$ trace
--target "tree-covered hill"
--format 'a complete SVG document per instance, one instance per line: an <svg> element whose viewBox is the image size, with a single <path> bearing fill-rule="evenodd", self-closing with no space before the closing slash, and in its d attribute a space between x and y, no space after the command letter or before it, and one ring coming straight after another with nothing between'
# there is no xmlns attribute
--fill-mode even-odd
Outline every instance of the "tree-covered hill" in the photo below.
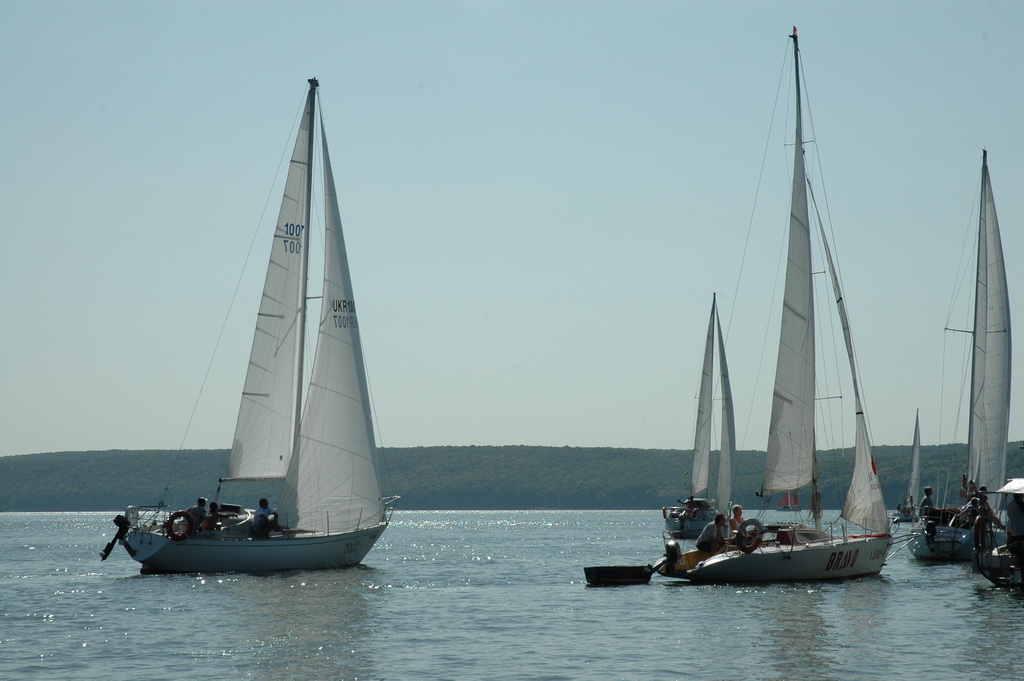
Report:
<svg viewBox="0 0 1024 681"><path fill-rule="evenodd" d="M689 495L690 454L681 450L511 446L441 446L385 449L382 469L384 493L401 495L398 509L651 509L670 504ZM103 451L47 453L0 457L0 511L120 510L131 504L145 505L163 502L174 509L189 506L198 495L213 497L227 461L227 450L143 451ZM921 485L934 485L939 502L956 494L967 457L964 444L923 447ZM875 458L888 506L893 507L906 491L910 446L875 446ZM823 501L825 508L840 508L852 467L851 451L819 453ZM733 485L733 500L749 508L760 508L762 501L753 494L759 486L764 452L742 451L736 457L736 475ZM251 505L261 493L249 483L246 487L225 488L221 498ZM1007 475L1024 475L1020 443L1010 446ZM714 490L717 473L713 462L711 478Z"/></svg>

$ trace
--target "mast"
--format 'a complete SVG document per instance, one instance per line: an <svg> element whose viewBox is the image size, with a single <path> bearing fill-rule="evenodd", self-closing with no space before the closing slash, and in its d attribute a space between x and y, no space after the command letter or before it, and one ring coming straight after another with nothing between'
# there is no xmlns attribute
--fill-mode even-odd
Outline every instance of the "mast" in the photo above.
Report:
<svg viewBox="0 0 1024 681"><path fill-rule="evenodd" d="M794 41L795 73L797 88L796 129L786 269L774 390L762 493L789 492L813 485L816 474L814 459L815 367L815 335L812 267L808 191L804 168L800 98L799 55L795 30L791 37Z"/></svg>
<svg viewBox="0 0 1024 681"><path fill-rule="evenodd" d="M714 339L716 310L716 304L714 299L708 323L701 379L699 388L697 418L695 428L691 483L691 495L696 496L709 489L710 445L712 416Z"/></svg>
<svg viewBox="0 0 1024 681"><path fill-rule="evenodd" d="M991 489L1004 483L1009 414L1011 357L1010 316L1004 258L987 161L987 151L983 150L978 238L978 251L973 340L969 437L969 475L979 487L984 485Z"/></svg>
<svg viewBox="0 0 1024 681"><path fill-rule="evenodd" d="M807 209L806 182L804 166L804 156L802 126L802 101L798 36L797 27L794 25L792 35L794 59L796 130L795 135L795 155L799 163L794 162L794 183L800 182L803 195L803 216L807 221L806 225L808 242L810 237L809 213ZM811 451L812 465L811 488L812 501L811 510L815 523L815 527L820 530L822 512L818 487L818 477L816 447L816 440L813 436L814 414L814 406L812 397L811 413L812 445ZM814 364L814 333L812 320L810 327L811 342L812 342L810 371L812 376L812 386L815 369ZM811 282L811 295L813 298L813 282ZM813 317L813 300L810 309ZM795 177L799 166L799 178ZM794 186L794 196L796 191Z"/></svg>
<svg viewBox="0 0 1024 681"><path fill-rule="evenodd" d="M297 450L297 437L304 408L302 396L305 334L310 206L311 202L311 165L317 84L314 78L310 84L290 157L261 296L225 480L284 478L292 456Z"/></svg>
<svg viewBox="0 0 1024 681"><path fill-rule="evenodd" d="M305 223L302 227L301 268L300 283L298 291L296 325L297 339L295 357L295 381L293 397L292 436L292 456L298 453L303 400L303 372L307 311L309 222L311 214L314 146L316 113L316 98L318 87L318 79L310 77L306 108L309 112L304 205Z"/></svg>
<svg viewBox="0 0 1024 681"><path fill-rule="evenodd" d="M987 150L983 150L983 163L981 179L981 194L977 250L972 357L970 408L968 443L969 456L968 477L978 485L985 484L979 480L981 464L980 422L984 417L981 399L984 385L988 303L987 280L987 264L988 260L985 230L985 211Z"/></svg>

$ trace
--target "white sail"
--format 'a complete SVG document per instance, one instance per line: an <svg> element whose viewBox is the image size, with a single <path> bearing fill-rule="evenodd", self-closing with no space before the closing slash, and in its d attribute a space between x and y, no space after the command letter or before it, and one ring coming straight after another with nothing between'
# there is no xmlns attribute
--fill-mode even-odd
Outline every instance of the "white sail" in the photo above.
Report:
<svg viewBox="0 0 1024 681"><path fill-rule="evenodd" d="M904 508L915 508L919 505L917 496L920 483L920 441L919 412L915 418L915 425L912 449L911 466L907 491L904 501Z"/></svg>
<svg viewBox="0 0 1024 681"><path fill-rule="evenodd" d="M800 108L799 79L797 79L796 112L796 132L787 262L781 328L767 450L762 490L767 493L797 489L811 484L814 458L815 339L811 258L811 247Z"/></svg>
<svg viewBox="0 0 1024 681"><path fill-rule="evenodd" d="M301 351L304 331L305 285L305 261L308 243L308 205L311 134L309 123L313 97L307 97L306 107L291 159L264 286L227 472L228 479L282 478L286 473L296 440L300 405L296 388L301 370Z"/></svg>
<svg viewBox="0 0 1024 681"><path fill-rule="evenodd" d="M1005 481L1005 460L1007 443L1010 394L1011 354L1010 314L1006 275L998 223L985 152L983 156L982 181L982 196L979 223L973 354L969 436L969 474L979 487L985 485L990 490L1000 487Z"/></svg>
<svg viewBox="0 0 1024 681"><path fill-rule="evenodd" d="M284 479L275 517L264 518L239 504L220 503L220 511L196 526L189 511L170 512L163 507L129 507L127 514L116 518L119 540L145 571L176 572L261 572L349 567L360 563L389 524L389 513L381 496L369 396L353 292L334 181L322 119L321 130L325 208L324 280L316 348L308 389L303 403L303 357L307 302L306 279L309 265L307 220L311 210L315 117L318 80L311 78L299 134L293 152L261 303L227 479Z"/></svg>
<svg viewBox="0 0 1024 681"><path fill-rule="evenodd" d="M286 524L309 531L329 533L349 532L380 524L384 508L379 485L370 403L360 340L356 309L326 136L321 122L326 210L324 284L317 347L300 434L299 452L289 467L279 509Z"/></svg>
<svg viewBox="0 0 1024 681"><path fill-rule="evenodd" d="M691 480L691 494L695 496L700 495L707 490L709 479L710 449L712 418L714 335L715 307L713 303L707 331L703 364L698 396L698 406L693 449Z"/></svg>
<svg viewBox="0 0 1024 681"><path fill-rule="evenodd" d="M712 554L698 549L683 554L674 539L666 541L665 557L658 570L663 574L697 582L719 583L816 580L853 578L879 573L892 542L870 446L866 420L862 409L849 325L830 251L826 248L853 376L857 421L857 442L854 474L842 515L870 530L871 534L828 533L821 530L821 504L817 484L814 429L815 343L810 242L809 187L804 169L800 106L800 72L796 27L792 32L796 79L797 119L788 258L773 405L763 487L763 492L782 492L779 509L797 507L797 488L812 486L810 504L815 528L798 523L745 520L736 533L735 542Z"/></svg>
<svg viewBox="0 0 1024 681"><path fill-rule="evenodd" d="M865 413L863 409L857 368L848 314L838 275L824 229L819 219L820 232L830 275L850 366L854 396L856 421L854 470L841 515L848 520L872 531L888 532L889 523L872 451Z"/></svg>
<svg viewBox="0 0 1024 681"><path fill-rule="evenodd" d="M716 325L718 336L720 377L722 392L722 430L719 463L718 490L718 501L721 508L731 500L731 489L733 474L733 449L735 441L735 423L731 387L726 359L724 340L716 308L715 315Z"/></svg>
<svg viewBox="0 0 1024 681"><path fill-rule="evenodd" d="M797 506L797 489L812 486L810 504L816 527L786 522L763 522L748 518L737 530L735 542L712 554L698 549L683 554L674 539L666 541L665 557L658 570L663 574L697 582L719 583L817 580L854 578L879 573L892 541L870 448L866 419L862 409L849 325L830 251L826 248L853 376L857 421L857 442L854 474L842 515L870 530L871 534L828 533L821 530L821 504L817 484L814 429L815 343L808 198L813 199L804 170L800 106L800 74L796 27L792 34L796 79L797 119L788 258L773 405L763 487L763 492L781 492L780 510Z"/></svg>

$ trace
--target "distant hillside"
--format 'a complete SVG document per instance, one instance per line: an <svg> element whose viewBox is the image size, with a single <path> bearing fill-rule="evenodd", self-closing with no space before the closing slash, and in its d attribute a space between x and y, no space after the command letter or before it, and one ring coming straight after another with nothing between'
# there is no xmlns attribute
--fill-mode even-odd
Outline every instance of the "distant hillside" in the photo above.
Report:
<svg viewBox="0 0 1024 681"><path fill-rule="evenodd" d="M385 449L383 476L385 494L400 494L399 509L651 509L675 502L688 494L689 451L610 448L517 446L445 446ZM0 457L0 511L120 510L130 504L147 505L162 501L174 509L189 506L198 495L213 497L227 461L227 450L133 451L105 451L48 453ZM964 444L923 447L921 484L935 486L938 500L956 493L966 457ZM910 446L876 446L875 459L888 505L893 507L906 491ZM824 507L840 508L852 467L852 453L823 452L819 454ZM753 509L762 505L753 493L760 483L764 452L745 451L738 453L733 500ZM260 494L274 495L248 482L245 487L226 487L221 498L253 505ZM1007 475L1024 475L1019 442L1011 445ZM714 489L717 473L713 464L711 480Z"/></svg>

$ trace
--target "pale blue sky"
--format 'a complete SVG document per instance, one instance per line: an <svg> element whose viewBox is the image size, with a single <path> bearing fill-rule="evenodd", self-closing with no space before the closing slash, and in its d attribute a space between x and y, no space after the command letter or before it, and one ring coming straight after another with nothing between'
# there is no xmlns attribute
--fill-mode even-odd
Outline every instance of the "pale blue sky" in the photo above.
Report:
<svg viewBox="0 0 1024 681"><path fill-rule="evenodd" d="M799 26L816 146L823 168L875 443L909 444L918 407L925 443L963 441L967 430L956 406L963 339L944 333L964 243L974 229L981 150L988 148L1015 319L1024 321L1024 272L1017 266L1024 242L1024 3L1016 1L706 2L379 2L57 2L18 0L0 3L0 131L0 204L5 208L7 245L0 260L0 454L111 448L223 448L230 443L278 196L268 196L309 77L319 77L382 445L515 444L688 448L710 295L718 291L726 325L741 448L765 448L778 307L771 299L788 215L789 31ZM186 429L247 252L268 200L270 206L190 430ZM1012 407L1010 437L1024 438L1020 406ZM1024 370L1014 380L1015 405L1024 405ZM965 305L951 323L966 325Z"/></svg>

